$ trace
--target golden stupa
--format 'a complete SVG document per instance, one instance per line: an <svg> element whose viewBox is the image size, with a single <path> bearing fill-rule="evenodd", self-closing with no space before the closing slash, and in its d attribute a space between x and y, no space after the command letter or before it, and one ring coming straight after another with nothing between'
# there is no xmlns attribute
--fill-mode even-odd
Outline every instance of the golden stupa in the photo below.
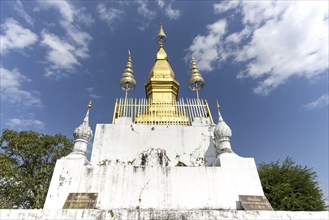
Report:
<svg viewBox="0 0 329 220"><path fill-rule="evenodd" d="M159 48L157 52L155 62L149 74L149 78L145 84L146 98L139 99L127 98L127 92L129 90L134 89L136 83L133 76L130 53L125 71L120 81L120 87L126 91L126 95L125 99L116 100L115 108L113 116L113 124L117 118L132 118L133 122L137 124L152 124L175 125L191 125L194 118L201 117L210 117L210 123L213 123L210 111L206 100L200 100L197 92L197 99L178 99L179 86L179 82L175 79L175 75L169 63L167 54L163 47L167 37L161 24L160 29L157 36L157 40L159 44ZM191 75L189 82L189 87L196 92L203 87L204 81L196 66L195 60L192 60Z"/></svg>

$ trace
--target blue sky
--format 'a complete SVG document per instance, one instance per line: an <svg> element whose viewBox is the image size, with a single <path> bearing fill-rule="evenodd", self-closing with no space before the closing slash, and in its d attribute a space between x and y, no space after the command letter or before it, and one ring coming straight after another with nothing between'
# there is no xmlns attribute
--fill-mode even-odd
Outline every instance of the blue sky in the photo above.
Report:
<svg viewBox="0 0 329 220"><path fill-rule="evenodd" d="M227 2L211 1L81 1L7 1L1 0L1 129L34 130L49 134L63 133L71 138L73 131L82 121L89 98L94 101L90 116L91 126L94 131L96 123L111 123L115 99L125 95L119 88L119 80L127 61L127 50L130 49L137 86L128 96L138 98L145 97L144 85L154 62L157 49L156 36L161 22L168 37L164 47L180 85L179 97L195 97L194 93L189 91L187 83L189 75L190 58L194 57L206 83L204 89L200 91L200 97L208 100L215 120L217 116L215 105L217 98L220 102L223 117L233 131L232 146L236 153L245 157L254 157L257 163L275 161L290 156L299 164L311 167L318 173L318 181L328 198L328 16L328 1L231 1Z"/></svg>

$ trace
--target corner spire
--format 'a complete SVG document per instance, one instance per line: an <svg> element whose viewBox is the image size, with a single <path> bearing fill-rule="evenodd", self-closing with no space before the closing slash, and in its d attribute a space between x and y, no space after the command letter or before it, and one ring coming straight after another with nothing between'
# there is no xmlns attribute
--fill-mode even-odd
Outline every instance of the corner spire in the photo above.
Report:
<svg viewBox="0 0 329 220"><path fill-rule="evenodd" d="M220 112L220 107L217 99L216 101L216 105L218 112L218 122L214 130L214 141L218 154L227 153L234 153L232 150L230 140L231 140L232 132L229 126L224 121Z"/></svg>
<svg viewBox="0 0 329 220"><path fill-rule="evenodd" d="M89 127L89 111L92 107L92 100L90 100L88 104L88 109L83 121L83 123L87 124Z"/></svg>
<svg viewBox="0 0 329 220"><path fill-rule="evenodd" d="M203 78L199 71L194 58L192 58L191 64L190 77L188 82L190 90L195 91L196 91L197 97L198 101L199 99L198 91L202 89L203 88L205 83Z"/></svg>
<svg viewBox="0 0 329 220"><path fill-rule="evenodd" d="M223 122L224 121L221 115L220 110L220 106L218 100L216 100L216 106L218 113L218 122Z"/></svg>
<svg viewBox="0 0 329 220"><path fill-rule="evenodd" d="M91 99L88 104L88 109L85 116L83 121L81 125L74 130L74 136L75 142L81 141L87 143L89 142L92 137L92 131L89 125L89 112L92 106L92 104Z"/></svg>
<svg viewBox="0 0 329 220"><path fill-rule="evenodd" d="M136 81L134 78L134 74L132 64L132 62L130 50L128 50L128 58L127 62L126 67L123 74L122 74L119 85L120 85L120 88L126 92L126 98L127 96L127 92L134 89L136 85Z"/></svg>
<svg viewBox="0 0 329 220"><path fill-rule="evenodd" d="M88 109L85 116L83 121L80 126L75 129L73 134L74 138L74 145L73 150L70 154L69 156L72 157L74 157L74 155L77 155L85 157L86 156L87 148L88 144L91 139L93 135L92 129L90 128L89 123L89 110L91 109L92 105L91 99L88 104Z"/></svg>

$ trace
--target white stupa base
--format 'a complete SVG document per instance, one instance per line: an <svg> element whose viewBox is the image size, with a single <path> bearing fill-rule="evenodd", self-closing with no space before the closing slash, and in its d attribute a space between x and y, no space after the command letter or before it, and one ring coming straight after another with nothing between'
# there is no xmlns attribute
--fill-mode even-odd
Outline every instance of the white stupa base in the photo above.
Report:
<svg viewBox="0 0 329 220"><path fill-rule="evenodd" d="M188 210L184 211L170 210L138 210L134 209L130 210L126 209L96 210L86 210L82 209L66 210L0 210L0 218L4 220L32 220L36 219L41 220L49 219L54 220L69 220L73 219L86 220L94 219L101 220L135 220L139 219L148 220L160 219L171 220L183 219L196 220L221 219L223 220L228 219L265 220L289 219L294 220L323 220L328 219L329 213L328 211L314 212L303 212L281 211L251 211L225 210Z"/></svg>
<svg viewBox="0 0 329 220"><path fill-rule="evenodd" d="M84 158L71 159L70 157L58 160L55 169L44 207L46 209L62 209L66 199L69 193L98 193L96 208L105 210L114 209L130 209L181 210L207 209L224 210L237 210L242 209L239 200L239 195L247 195L264 196L255 163L253 158L243 158L233 154L224 154L219 157L220 162L220 166L212 167L205 166L193 167L184 167L140 166L136 167L131 165L90 164L86 164Z"/></svg>

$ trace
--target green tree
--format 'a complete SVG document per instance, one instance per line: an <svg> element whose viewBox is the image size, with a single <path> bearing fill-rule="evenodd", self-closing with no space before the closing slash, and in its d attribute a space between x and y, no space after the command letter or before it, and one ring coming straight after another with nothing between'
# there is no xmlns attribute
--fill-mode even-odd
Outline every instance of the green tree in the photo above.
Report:
<svg viewBox="0 0 329 220"><path fill-rule="evenodd" d="M325 207L322 191L318 185L316 173L312 169L295 164L295 163L291 158L287 157L281 164L279 161L269 163L269 164L262 163L258 165L258 171L265 195L274 209L275 210L307 211L322 211Z"/></svg>
<svg viewBox="0 0 329 220"><path fill-rule="evenodd" d="M4 129L0 138L0 208L42 208L44 203L56 161L58 159L69 154L72 150L73 146L73 142L65 136L61 134L57 134L53 136L43 134L32 131L25 131L17 132L12 130Z"/></svg>

